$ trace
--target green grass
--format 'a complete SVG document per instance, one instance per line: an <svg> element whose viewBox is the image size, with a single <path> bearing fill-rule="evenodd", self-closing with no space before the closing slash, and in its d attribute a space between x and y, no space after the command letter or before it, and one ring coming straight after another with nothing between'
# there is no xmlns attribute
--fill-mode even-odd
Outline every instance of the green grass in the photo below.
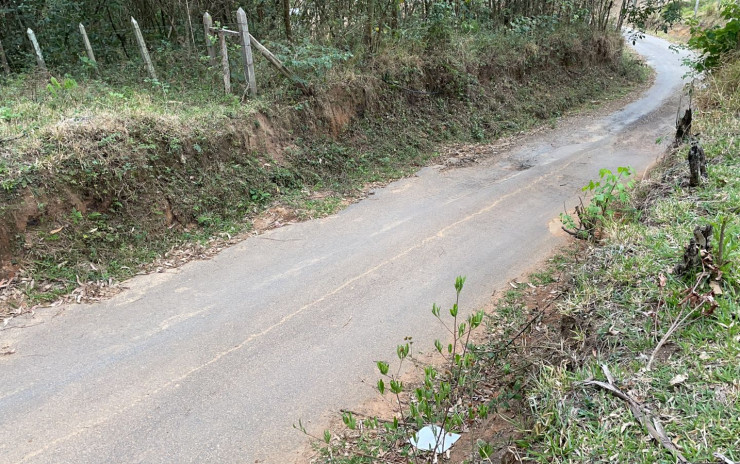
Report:
<svg viewBox="0 0 740 464"><path fill-rule="evenodd" d="M716 462L713 453L719 452L734 460L740 459L740 334L738 302L740 254L735 246L740 229L737 218L740 171L737 107L737 79L732 93L722 93L717 87L734 85L728 79L738 68L736 63L712 78L718 80L703 95L704 110L700 114L694 130L700 131L710 165L708 182L693 190L683 181L687 176L684 158L687 147L680 147L653 174L644 190L657 189L665 194L655 196L640 221L612 224L605 242L582 258L585 263L575 266L572 290L559 310L589 322L602 343L575 369L554 365L546 366L533 378L527 398L532 411L535 433L519 443L533 462L629 462L650 463L675 462L670 452L654 441L646 440L647 433L632 415L625 402L596 387L582 384L587 379L605 380L601 363L608 365L622 389L650 409L662 423L666 433L690 462ZM706 279L697 280L694 275L679 277L670 272L679 259L695 225L715 224L713 252L716 260L721 218L729 218L726 230L720 295L714 295L718 306L713 311L684 302L688 289L696 285L698 293L711 294ZM670 336L649 371L646 366L656 346L673 322L689 313L693 314Z"/></svg>

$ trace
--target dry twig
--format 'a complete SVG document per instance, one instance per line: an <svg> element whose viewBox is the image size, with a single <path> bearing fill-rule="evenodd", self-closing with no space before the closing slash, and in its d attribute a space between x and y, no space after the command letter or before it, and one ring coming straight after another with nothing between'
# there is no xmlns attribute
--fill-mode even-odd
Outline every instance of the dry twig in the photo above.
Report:
<svg viewBox="0 0 740 464"><path fill-rule="evenodd" d="M660 444L674 455L678 463L683 464L689 464L689 462L682 454L676 446L666 435L659 421L648 412L634 399L623 392L612 383L613 379L611 373L605 365L603 365L604 372L610 382L590 381L583 382L583 385L594 385L606 390L627 403L634 416L645 428L653 438L657 440Z"/></svg>
<svg viewBox="0 0 740 464"><path fill-rule="evenodd" d="M713 455L713 456L721 461L725 464L738 464L738 463L728 458L721 453L717 452L716 451Z"/></svg>

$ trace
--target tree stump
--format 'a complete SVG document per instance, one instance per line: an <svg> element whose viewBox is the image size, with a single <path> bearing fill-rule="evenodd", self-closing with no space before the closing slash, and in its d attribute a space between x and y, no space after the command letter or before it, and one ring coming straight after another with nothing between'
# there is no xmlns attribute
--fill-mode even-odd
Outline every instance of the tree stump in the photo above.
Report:
<svg viewBox="0 0 740 464"><path fill-rule="evenodd" d="M694 238L697 244L701 250L707 251L711 251L712 246L711 243L711 239L713 232L713 226L709 224L702 226L697 226L693 232Z"/></svg>
<svg viewBox="0 0 740 464"><path fill-rule="evenodd" d="M675 143L679 144L684 141L686 137L690 136L691 132L692 122L692 111L689 107L685 112L683 116L678 120L677 119L676 128Z"/></svg>
<svg viewBox="0 0 740 464"><path fill-rule="evenodd" d="M697 141L693 141L688 154L688 158L690 173L690 180L689 185L693 187L701 185L702 179L708 177L706 165L706 159L704 151Z"/></svg>
<svg viewBox="0 0 740 464"><path fill-rule="evenodd" d="M696 226L693 232L694 238L690 239L689 243L685 249L682 262L677 264L673 270L674 274L680 276L685 274L692 269L700 268L702 264L702 251L707 252L711 251L711 240L713 229L712 225Z"/></svg>

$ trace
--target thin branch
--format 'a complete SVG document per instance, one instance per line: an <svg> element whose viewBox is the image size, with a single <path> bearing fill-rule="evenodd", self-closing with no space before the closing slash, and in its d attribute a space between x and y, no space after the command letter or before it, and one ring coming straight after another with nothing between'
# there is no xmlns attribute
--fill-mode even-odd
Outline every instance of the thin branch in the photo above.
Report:
<svg viewBox="0 0 740 464"><path fill-rule="evenodd" d="M721 453L717 452L716 451L713 455L713 456L721 461L725 464L738 464L738 462L731 460Z"/></svg>
<svg viewBox="0 0 740 464"><path fill-rule="evenodd" d="M725 241L724 241L727 222L727 216L723 217L720 232L719 243L718 247L717 268L724 266L723 258L724 260L724 249Z"/></svg>
<svg viewBox="0 0 740 464"><path fill-rule="evenodd" d="M689 462L682 454L676 446L666 435L662 427L656 418L652 417L638 402L628 395L623 392L611 383L607 383L599 381L585 381L582 385L594 385L606 390L627 403L634 416L647 430L651 436L655 439L665 448L673 454L679 464L689 464ZM606 376L611 379L611 375Z"/></svg>
<svg viewBox="0 0 740 464"><path fill-rule="evenodd" d="M653 363L656 355L666 342L671 335L695 312L697 308L693 308L684 316L682 312L679 316L671 325L668 330L661 339L656 347L653 352L646 366L646 370L650 370Z"/></svg>
<svg viewBox="0 0 740 464"><path fill-rule="evenodd" d="M26 136L26 134L22 134L17 136L3 139L0 139L0 145L5 144L5 143L20 139Z"/></svg>

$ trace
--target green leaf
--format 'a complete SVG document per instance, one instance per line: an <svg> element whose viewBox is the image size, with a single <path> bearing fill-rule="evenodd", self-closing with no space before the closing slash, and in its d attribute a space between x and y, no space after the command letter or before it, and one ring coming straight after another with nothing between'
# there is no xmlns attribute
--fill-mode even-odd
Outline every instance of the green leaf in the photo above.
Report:
<svg viewBox="0 0 740 464"><path fill-rule="evenodd" d="M381 394L382 396L385 392L385 384L383 380L381 379L379 379L377 383L377 387L379 391Z"/></svg>
<svg viewBox="0 0 740 464"><path fill-rule="evenodd" d="M344 423L349 429L354 430L356 427L356 420L351 412L345 412L342 414L342 418Z"/></svg>
<svg viewBox="0 0 740 464"><path fill-rule="evenodd" d="M382 361L378 361L377 360L376 365L378 369L382 375L387 375L389 371L389 364L386 362Z"/></svg>
<svg viewBox="0 0 740 464"><path fill-rule="evenodd" d="M398 345L397 348L397 355L401 361L402 360L406 358L408 355L410 351L410 347L408 343L404 345Z"/></svg>
<svg viewBox="0 0 740 464"><path fill-rule="evenodd" d="M403 392L403 383L394 379L393 378L390 382L391 391L395 394L397 395Z"/></svg>
<svg viewBox="0 0 740 464"><path fill-rule="evenodd" d="M458 276L456 279L455 284L455 288L458 295L461 291L465 282L466 278L467 277L462 276Z"/></svg>

